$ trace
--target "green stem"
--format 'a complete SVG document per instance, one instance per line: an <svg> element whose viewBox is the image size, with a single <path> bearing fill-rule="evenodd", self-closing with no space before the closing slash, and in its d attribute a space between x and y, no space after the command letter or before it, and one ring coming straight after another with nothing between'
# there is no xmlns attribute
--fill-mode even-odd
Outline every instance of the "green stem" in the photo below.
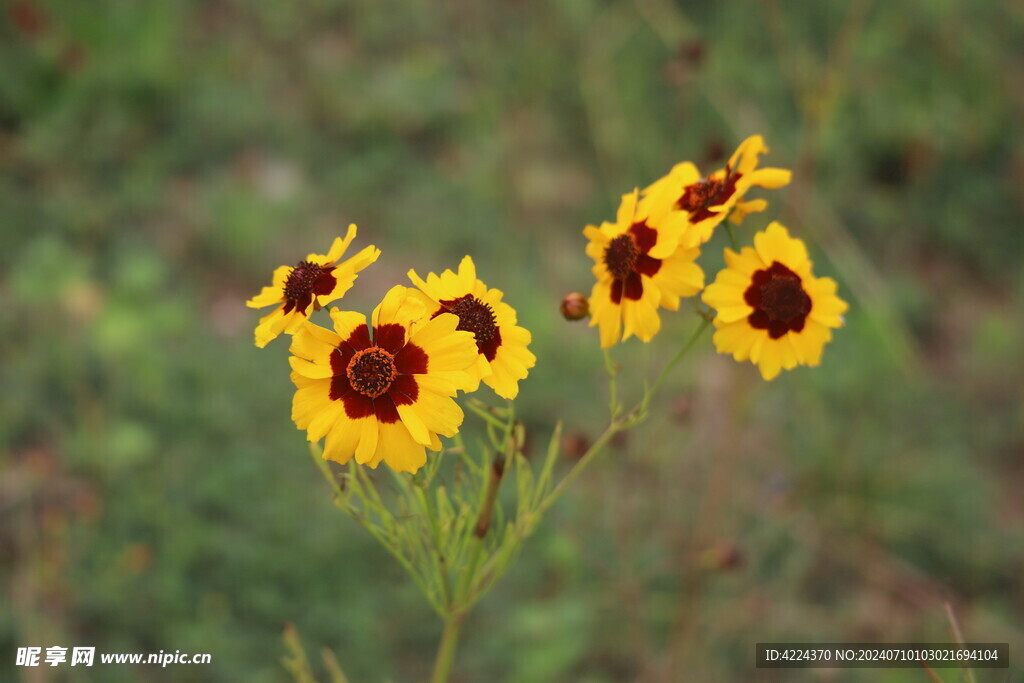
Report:
<svg viewBox="0 0 1024 683"><path fill-rule="evenodd" d="M339 498L342 497L343 493L337 480L326 461L322 456L323 450L318 443L310 442L308 450L313 460L319 470L334 492Z"/></svg>
<svg viewBox="0 0 1024 683"><path fill-rule="evenodd" d="M613 359L609 350L605 349L604 354L605 367L609 377L609 413L612 420L616 419L618 415L620 407L618 403L617 392L617 377L618 367Z"/></svg>
<svg viewBox="0 0 1024 683"><path fill-rule="evenodd" d="M710 319L702 318L701 323L690 338L664 368L651 388L647 390L641 400L621 418L615 417L605 430L591 446L577 463L555 487L538 507L537 513L542 514L552 505L567 487L595 458L618 432L631 427L643 418L650 401L657 392L671 371L691 349L710 324Z"/></svg>
<svg viewBox="0 0 1024 683"><path fill-rule="evenodd" d="M694 345L699 338L708 327L711 321L707 318L702 317L701 323L687 342L673 358L669 362L658 376L654 384L647 393L641 403L641 407L645 408L651 399L658 391L670 373Z"/></svg>
<svg viewBox="0 0 1024 683"><path fill-rule="evenodd" d="M446 619L443 634L439 644L432 675L429 683L446 683L451 670L458 641L465 617L465 613L459 612L448 615Z"/></svg>
<svg viewBox="0 0 1024 683"><path fill-rule="evenodd" d="M740 250L736 239L734 234L733 227L727 218L727 220L724 223L733 251L738 253Z"/></svg>
<svg viewBox="0 0 1024 683"><path fill-rule="evenodd" d="M624 428L625 420L614 420L590 447L577 463L554 488L543 501L537 506L536 515L543 515L564 491L568 486L590 463L618 431Z"/></svg>

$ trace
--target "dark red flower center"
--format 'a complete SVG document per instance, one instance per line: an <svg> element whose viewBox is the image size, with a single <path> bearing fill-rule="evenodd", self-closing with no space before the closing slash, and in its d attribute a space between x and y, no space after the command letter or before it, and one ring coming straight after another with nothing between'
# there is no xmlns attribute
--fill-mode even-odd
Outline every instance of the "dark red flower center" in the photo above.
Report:
<svg viewBox="0 0 1024 683"><path fill-rule="evenodd" d="M808 313L809 298L803 290L799 279L788 277L776 277L761 288L761 307L773 320L789 321L798 316Z"/></svg>
<svg viewBox="0 0 1024 683"><path fill-rule="evenodd" d="M498 331L495 315L491 306L468 294L456 299L440 301L444 310L458 316L459 320L457 330L472 332L478 344L486 342L492 339Z"/></svg>
<svg viewBox="0 0 1024 683"><path fill-rule="evenodd" d="M502 341L501 332L496 323L496 318L492 307L470 294L455 299L439 301L441 308L433 314L432 318L446 312L453 313L460 319L456 329L473 333L479 351L489 361L493 361L496 355L497 350Z"/></svg>
<svg viewBox="0 0 1024 683"><path fill-rule="evenodd" d="M286 281L284 290L286 298L290 300L297 300L304 295L310 294L317 279L320 275L323 269L319 264L313 263L306 261L301 261L293 269Z"/></svg>
<svg viewBox="0 0 1024 683"><path fill-rule="evenodd" d="M661 259L652 258L648 253L657 244L658 232L647 225L645 220L631 225L628 231L613 238L605 249L604 256L604 264L613 278L610 294L612 302L618 306L623 297L632 300L642 299L644 288L641 276L654 277L659 271L662 263Z"/></svg>
<svg viewBox="0 0 1024 683"><path fill-rule="evenodd" d="M301 261L293 268L284 285L285 314L296 308L304 313L316 295L325 295L331 292L337 282L333 274L334 266L324 266L306 261Z"/></svg>
<svg viewBox="0 0 1024 683"><path fill-rule="evenodd" d="M628 232L613 238L605 249L604 258L605 264L609 272L617 279L625 279L635 270L640 251L634 238Z"/></svg>
<svg viewBox="0 0 1024 683"><path fill-rule="evenodd" d="M394 357L384 349L374 346L357 352L352 357L346 370L346 374L352 388L367 397L373 399L383 395L391 386L397 375Z"/></svg>
<svg viewBox="0 0 1024 683"><path fill-rule="evenodd" d="M685 187L683 193L677 201L676 207L691 214L691 221L701 221L714 215L709 208L725 203L736 191L736 183L742 174L732 173L727 166L725 174L721 178L705 177Z"/></svg>
<svg viewBox="0 0 1024 683"><path fill-rule="evenodd" d="M769 268L756 271L753 275L751 284L744 293L744 299L754 310L748 318L749 324L756 329L768 329L771 339L777 339L790 331L799 332L804 328L806 317L812 309L811 299L803 288L801 278L787 267L776 261Z"/></svg>

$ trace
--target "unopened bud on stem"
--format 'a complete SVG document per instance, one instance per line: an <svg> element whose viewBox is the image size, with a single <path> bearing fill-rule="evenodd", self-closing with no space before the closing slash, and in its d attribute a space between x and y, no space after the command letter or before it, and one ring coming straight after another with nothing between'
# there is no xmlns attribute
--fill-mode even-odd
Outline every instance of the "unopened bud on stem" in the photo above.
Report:
<svg viewBox="0 0 1024 683"><path fill-rule="evenodd" d="M572 292L564 297L561 303L560 309L563 316L566 320L574 321L584 319L589 313L589 307L588 302L585 296L578 292Z"/></svg>

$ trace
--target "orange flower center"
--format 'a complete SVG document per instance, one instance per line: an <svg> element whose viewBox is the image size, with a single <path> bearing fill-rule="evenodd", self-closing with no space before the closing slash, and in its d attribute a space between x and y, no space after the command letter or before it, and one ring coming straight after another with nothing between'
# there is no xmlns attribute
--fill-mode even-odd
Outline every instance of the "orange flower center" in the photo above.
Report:
<svg viewBox="0 0 1024 683"><path fill-rule="evenodd" d="M382 348L374 346L362 350L354 354L348 365L346 373L352 388L370 399L374 399L386 393L396 378L397 374L393 356Z"/></svg>
<svg viewBox="0 0 1024 683"><path fill-rule="evenodd" d="M604 262L609 272L618 280L623 280L635 271L640 254L640 251L634 238L629 233L616 236L605 249Z"/></svg>

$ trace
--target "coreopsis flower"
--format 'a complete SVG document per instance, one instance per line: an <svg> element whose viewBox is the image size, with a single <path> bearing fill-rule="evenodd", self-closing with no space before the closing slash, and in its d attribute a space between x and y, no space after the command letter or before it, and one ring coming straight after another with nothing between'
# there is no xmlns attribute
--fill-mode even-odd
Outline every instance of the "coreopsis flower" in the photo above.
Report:
<svg viewBox="0 0 1024 683"><path fill-rule="evenodd" d="M705 290L702 299L716 310L714 343L719 352L732 354L737 361L749 360L757 365L764 379L771 380L783 369L791 369L798 365L815 366L819 364L824 345L832 338L831 328L841 327L847 304L836 295L837 283L830 278L815 278L804 242L790 237L786 228L774 221L766 230L754 235L754 247L744 247L739 254L727 248L725 252L726 267Z"/></svg>
<svg viewBox="0 0 1024 683"><path fill-rule="evenodd" d="M643 200L647 212L657 220L667 215L678 214L685 215L691 227L684 233L683 242L685 246L698 246L710 240L716 226L728 217L738 225L747 214L765 210L767 203L764 199L742 200L751 187L777 188L787 185L791 178L791 171L777 168L757 168L759 156L769 151L760 134L744 139L725 166L703 177L692 162L678 163L670 173L643 190Z"/></svg>
<svg viewBox="0 0 1024 683"><path fill-rule="evenodd" d="M467 256L460 262L458 274L446 269L440 276L429 272L425 281L412 269L407 274L418 289L412 290L428 309L428 315L437 316L447 312L458 316L459 321L457 329L471 332L475 338L478 354L474 375L478 382L467 391L477 390L480 379L503 398L512 399L518 395L518 382L527 377L529 369L535 365L536 357L527 348L531 340L531 332L517 325L517 312L503 300L503 291L487 287L476 275L476 269L471 257Z"/></svg>
<svg viewBox="0 0 1024 683"><path fill-rule="evenodd" d="M271 313L261 318L255 330L255 345L262 348L283 332L293 334L303 326L311 312L343 296L351 287L357 276L358 272L377 260L381 252L371 245L343 262L339 262L358 231L354 224L349 226L346 238L337 237L327 254L310 254L294 267L280 266L273 273L271 286L263 287L262 292L246 302L248 307L261 308L272 305L277 306Z"/></svg>
<svg viewBox="0 0 1024 683"><path fill-rule="evenodd" d="M698 248L682 246L679 242L685 227L674 216L656 222L638 206L638 190L622 196L615 223L604 222L600 227L587 226L582 233L590 240L585 251L595 262L592 271L596 279L589 301L590 326L599 326L602 348L607 348L634 335L647 343L660 329L659 307L677 311L681 297L695 295L704 285L704 273L695 262L700 253Z"/></svg>
<svg viewBox="0 0 1024 683"><path fill-rule="evenodd" d="M326 436L323 457L345 464L354 456L357 462L375 468L382 460L396 471L416 472L426 461L425 448L437 451L442 447L438 435L454 436L465 416L452 397L475 382L472 371L478 352L472 333L458 330L459 318L449 313L430 317L420 301L410 296L408 287L397 286L391 289L373 313L371 329L363 314L332 309L333 331L308 322L292 336L291 378L297 388L293 401L292 417L297 427L307 431L308 440L315 442Z"/></svg>

